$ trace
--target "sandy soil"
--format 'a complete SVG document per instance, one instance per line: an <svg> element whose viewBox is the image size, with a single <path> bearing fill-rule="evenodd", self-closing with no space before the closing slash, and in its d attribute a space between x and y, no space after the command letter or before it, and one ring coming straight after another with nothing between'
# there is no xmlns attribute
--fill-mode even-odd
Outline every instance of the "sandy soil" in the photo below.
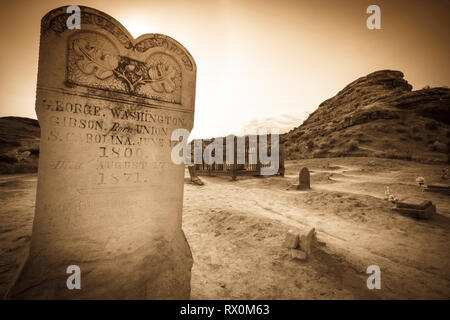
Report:
<svg viewBox="0 0 450 320"><path fill-rule="evenodd" d="M450 200L448 196L421 191L414 181L417 176L424 176L427 183L437 182L444 166L423 164L406 161L371 158L338 158L289 161L285 177L238 178L235 182L229 177L202 177L205 186L191 185L186 175L183 224L194 258L192 274L192 299L434 299L450 299ZM28 247L30 238L36 182L36 175L0 176L0 198L2 202L0 209L0 296L4 293ZM437 206L438 214L430 220L417 220L394 213L390 209L391 204L384 200L384 186L389 186L395 195L402 199L409 197L432 200ZM312 227L316 228L319 239L326 242L326 246L314 248L312 256L306 263L291 259L287 249L282 246L286 231L291 228L304 233ZM381 290L367 290L365 269L374 263L381 268ZM310 167L312 191L296 191L294 184L298 182L298 173L302 166Z"/></svg>

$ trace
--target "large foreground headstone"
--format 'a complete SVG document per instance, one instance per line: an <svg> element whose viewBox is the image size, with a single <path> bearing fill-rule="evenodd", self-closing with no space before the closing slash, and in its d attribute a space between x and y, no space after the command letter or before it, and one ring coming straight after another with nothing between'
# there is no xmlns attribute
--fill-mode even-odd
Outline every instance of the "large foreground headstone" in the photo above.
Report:
<svg viewBox="0 0 450 320"><path fill-rule="evenodd" d="M41 128L41 143L35 216L29 255L8 295L11 298L55 298L182 299L189 298L192 256L181 226L184 173L184 166L173 164L170 156L173 145L177 143L170 140L172 131L181 127L190 131L193 125L196 72L195 62L186 49L173 39L160 34L146 34L135 39L115 20L102 12L81 6L81 29L68 30L66 22L71 14L66 14L67 6L51 11L42 19L36 104L36 111ZM76 270L80 270L80 289L77 289Z"/></svg>

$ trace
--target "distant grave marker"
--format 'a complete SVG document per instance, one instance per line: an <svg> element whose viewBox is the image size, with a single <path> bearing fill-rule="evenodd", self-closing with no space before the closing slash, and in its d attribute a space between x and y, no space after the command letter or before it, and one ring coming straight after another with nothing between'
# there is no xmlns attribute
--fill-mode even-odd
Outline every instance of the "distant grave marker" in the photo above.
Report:
<svg viewBox="0 0 450 320"><path fill-rule="evenodd" d="M181 128L191 130L193 125L196 78L196 65L188 51L176 41L167 36L159 34L146 34L134 39L120 23L103 12L87 7L81 7L81 29L68 30L66 23L69 16L64 6L50 12L42 18L36 105L36 111L41 129L41 142L35 216L29 256L8 296L12 298L104 299L187 299L190 295L190 274L193 261L189 247L181 227L183 196L184 164L174 165L170 156L174 143L170 140L172 131ZM66 268L71 265L78 266L80 271L80 289L68 290Z"/></svg>
<svg viewBox="0 0 450 320"><path fill-rule="evenodd" d="M298 189L301 190L306 190L310 189L310 173L307 167L303 167L305 168L302 168L299 174L299 182Z"/></svg>
<svg viewBox="0 0 450 320"><path fill-rule="evenodd" d="M197 176L194 165L189 165L188 168L189 173L191 182L194 184L199 185L204 185L204 184L201 179Z"/></svg>

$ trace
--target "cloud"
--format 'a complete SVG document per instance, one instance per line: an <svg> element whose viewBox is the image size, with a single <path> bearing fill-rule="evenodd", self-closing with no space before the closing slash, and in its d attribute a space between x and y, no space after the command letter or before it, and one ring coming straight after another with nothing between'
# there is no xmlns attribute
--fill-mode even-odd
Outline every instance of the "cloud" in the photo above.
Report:
<svg viewBox="0 0 450 320"><path fill-rule="evenodd" d="M308 117L308 113L304 112L305 113L295 115L291 114L284 114L277 116L273 116L260 119L255 119L250 121L243 125L241 131L237 134L239 135L256 134L258 130L265 129L269 130L277 129L280 133L284 133L302 124L303 121Z"/></svg>

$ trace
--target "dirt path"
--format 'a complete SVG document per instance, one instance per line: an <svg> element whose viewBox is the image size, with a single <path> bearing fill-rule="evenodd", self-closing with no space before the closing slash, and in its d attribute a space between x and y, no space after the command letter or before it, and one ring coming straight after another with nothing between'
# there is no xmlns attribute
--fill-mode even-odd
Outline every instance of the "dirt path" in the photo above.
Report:
<svg viewBox="0 0 450 320"><path fill-rule="evenodd" d="M296 183L298 166L293 164L289 169L285 178L280 177L240 179L234 183L228 178L203 178L207 184L202 187L187 185L185 207L185 229L189 239L193 221L198 225L205 222L202 217L208 213L211 230L235 228L235 224L227 220L229 214L251 217L257 215L269 220L271 225L260 232L262 238L269 237L273 246L278 240L278 248L266 249L265 256L258 259L276 260L276 254L283 252L282 237L274 239L271 232L285 232L290 227L304 232L311 227L316 227L319 237L327 242L326 256L335 257L322 262L328 264L328 276L341 281L341 270L334 265L342 258L354 272L354 276L362 276L369 265L375 264L380 266L383 275L382 288L377 294L383 298L427 298L448 299L450 295L450 259L449 232L450 220L448 216L449 204L448 197L437 194L423 193L413 182L418 173L425 171L441 172L439 168L410 163L407 170L393 170L391 165L385 170L383 160L376 159L379 163L371 170L363 165L343 166L337 170L313 169L312 176L313 190L305 192L295 190L292 185ZM431 200L438 205L439 214L429 221L420 221L392 213L389 203L383 200L385 184L397 191L399 196L412 196ZM231 236L255 244L248 232L235 231ZM204 207L214 210L195 218L191 217L192 212L200 213L198 207ZM252 270L250 262L236 258L244 269ZM352 281L354 295L364 298L364 292L354 286ZM324 161L317 160L315 167L323 166ZM223 257L223 263L227 264L227 259ZM414 178L406 181L405 176ZM274 231L274 224L280 228ZM316 270L321 269L312 263ZM360 285L365 288L365 281Z"/></svg>

